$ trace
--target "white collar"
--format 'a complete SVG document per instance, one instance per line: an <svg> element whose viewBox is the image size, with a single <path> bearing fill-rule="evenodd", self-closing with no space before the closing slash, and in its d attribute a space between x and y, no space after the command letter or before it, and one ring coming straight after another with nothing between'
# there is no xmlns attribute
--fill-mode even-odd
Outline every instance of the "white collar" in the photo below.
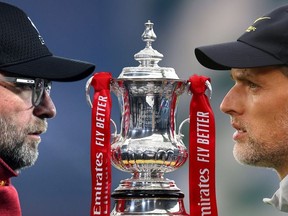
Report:
<svg viewBox="0 0 288 216"><path fill-rule="evenodd" d="M263 202L269 204L273 206L279 210L284 212L288 212L288 175L280 182L280 186L279 188L272 197L271 199L269 198L265 198L264 197Z"/></svg>

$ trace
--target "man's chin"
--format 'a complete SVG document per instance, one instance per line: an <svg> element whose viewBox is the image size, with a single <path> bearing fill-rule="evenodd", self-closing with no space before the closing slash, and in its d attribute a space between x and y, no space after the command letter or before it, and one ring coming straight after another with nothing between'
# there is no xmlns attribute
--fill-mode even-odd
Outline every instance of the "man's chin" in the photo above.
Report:
<svg viewBox="0 0 288 216"><path fill-rule="evenodd" d="M18 151L17 153L18 155L18 161L15 161L14 166L15 169L18 170L28 168L34 165L36 162L38 158L39 153L38 150L39 141L33 140L35 141L25 142L23 145Z"/></svg>
<svg viewBox="0 0 288 216"><path fill-rule="evenodd" d="M253 154L253 152L248 150L242 151L234 147L233 153L235 160L239 163L243 165L255 166L258 167L269 167L265 164L263 164L261 156L258 154Z"/></svg>

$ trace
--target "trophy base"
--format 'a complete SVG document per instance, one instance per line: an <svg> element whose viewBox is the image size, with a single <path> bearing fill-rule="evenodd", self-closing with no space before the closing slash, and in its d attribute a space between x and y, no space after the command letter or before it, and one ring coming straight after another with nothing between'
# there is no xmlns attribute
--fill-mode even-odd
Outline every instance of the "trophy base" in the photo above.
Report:
<svg viewBox="0 0 288 216"><path fill-rule="evenodd" d="M156 173L133 173L131 178L122 180L119 185L112 194L112 197L115 201L115 205L113 210L110 215L113 216L137 215L156 216L170 216L174 215L183 216L189 216L185 211L183 199L184 199L184 195L176 185L174 181L163 177L164 172L160 172Z"/></svg>
<svg viewBox="0 0 288 216"><path fill-rule="evenodd" d="M186 212L184 206L183 197L184 199L184 194L179 190L174 191L166 190L124 190L120 191L115 191L112 195L115 201L115 206L113 210L110 215L113 216L137 215L156 216L170 216L174 215L183 216L190 216Z"/></svg>

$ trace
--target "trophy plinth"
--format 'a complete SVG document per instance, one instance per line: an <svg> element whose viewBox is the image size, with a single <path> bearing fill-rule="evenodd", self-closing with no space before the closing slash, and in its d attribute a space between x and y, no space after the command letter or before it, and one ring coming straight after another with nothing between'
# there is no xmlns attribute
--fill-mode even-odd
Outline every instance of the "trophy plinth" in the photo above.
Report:
<svg viewBox="0 0 288 216"><path fill-rule="evenodd" d="M183 202L184 195L176 185L175 182L164 177L165 173L174 171L183 165L188 157L188 153L186 148L182 141L182 134L175 132L176 128L175 114L176 114L178 96L182 94L186 89L186 81L180 80L175 72L174 68L167 68L158 66L158 62L163 58L162 54L152 48L152 44L155 40L156 36L153 30L153 23L148 21L144 32L142 38L146 43L146 47L134 56L136 60L141 64L137 67L125 67L117 79L113 79L111 86L111 90L115 93L118 98L122 115L121 122L120 133L114 137L111 147L111 154L112 164L117 168L123 171L131 173L132 177L128 179L122 180L112 195L115 200L115 206L111 214L112 215L187 215Z"/></svg>

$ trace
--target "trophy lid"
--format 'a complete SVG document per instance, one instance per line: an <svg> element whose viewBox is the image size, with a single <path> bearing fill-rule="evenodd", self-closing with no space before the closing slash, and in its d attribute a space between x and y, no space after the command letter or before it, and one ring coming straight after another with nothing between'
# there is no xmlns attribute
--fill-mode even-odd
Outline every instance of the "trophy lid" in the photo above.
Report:
<svg viewBox="0 0 288 216"><path fill-rule="evenodd" d="M178 80L179 78L173 68L163 67L158 66L158 62L162 60L163 55L156 50L152 48L152 44L156 39L157 37L153 30L153 23L149 20L145 24L145 29L142 35L142 40L146 43L146 47L142 50L134 55L134 59L138 61L141 64L137 67L125 67L122 71L118 78L119 79L133 79L137 78L146 79L174 79Z"/></svg>

